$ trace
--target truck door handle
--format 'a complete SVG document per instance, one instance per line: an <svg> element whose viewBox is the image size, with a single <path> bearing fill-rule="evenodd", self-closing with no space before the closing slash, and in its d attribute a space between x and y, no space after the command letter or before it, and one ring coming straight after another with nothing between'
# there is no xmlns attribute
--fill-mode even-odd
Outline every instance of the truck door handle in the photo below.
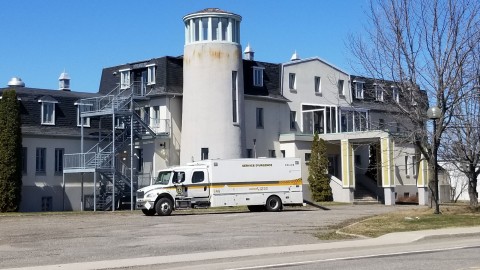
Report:
<svg viewBox="0 0 480 270"><path fill-rule="evenodd" d="M204 185L204 191L208 190L207 189L206 185L205 187Z"/></svg>

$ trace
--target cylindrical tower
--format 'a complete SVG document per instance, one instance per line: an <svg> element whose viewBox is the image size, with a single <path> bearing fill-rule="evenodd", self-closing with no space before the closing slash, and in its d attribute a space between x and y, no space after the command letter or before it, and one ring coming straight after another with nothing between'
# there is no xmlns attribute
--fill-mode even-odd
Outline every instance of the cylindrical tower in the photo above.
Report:
<svg viewBox="0 0 480 270"><path fill-rule="evenodd" d="M187 15L183 18L185 25L185 39L183 69L183 106L180 163L185 164L189 162L205 159L230 158L238 158L243 157L244 147L244 95L242 53L240 42L240 28L241 16L230 12L210 8Z"/></svg>

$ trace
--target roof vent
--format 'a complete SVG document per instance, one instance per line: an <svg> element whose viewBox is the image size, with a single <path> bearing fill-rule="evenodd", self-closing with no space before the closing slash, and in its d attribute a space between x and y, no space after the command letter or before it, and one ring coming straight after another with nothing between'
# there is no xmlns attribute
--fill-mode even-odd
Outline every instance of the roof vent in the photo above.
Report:
<svg viewBox="0 0 480 270"><path fill-rule="evenodd" d="M298 55L296 49L290 60L293 61L301 60L300 59Z"/></svg>
<svg viewBox="0 0 480 270"><path fill-rule="evenodd" d="M245 58L246 60L250 60L253 61L254 59L254 52L252 48L251 49L249 42L248 44L245 50L244 49Z"/></svg>
<svg viewBox="0 0 480 270"><path fill-rule="evenodd" d="M65 72L62 72L59 78L59 90L68 91L70 91L70 78L68 74L64 71Z"/></svg>
<svg viewBox="0 0 480 270"><path fill-rule="evenodd" d="M10 81L8 82L8 86L13 87L25 87L25 83L23 82L21 78L17 77L12 77Z"/></svg>

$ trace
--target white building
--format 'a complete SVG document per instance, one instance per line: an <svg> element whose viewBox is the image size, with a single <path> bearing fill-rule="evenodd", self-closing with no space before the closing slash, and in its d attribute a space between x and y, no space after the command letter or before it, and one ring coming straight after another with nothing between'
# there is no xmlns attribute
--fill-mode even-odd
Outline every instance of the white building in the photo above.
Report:
<svg viewBox="0 0 480 270"><path fill-rule="evenodd" d="M353 76L317 57L300 59L296 52L286 63L272 63L257 61L251 46L246 47L243 60L240 41L241 17L233 13L217 9L207 9L184 16L185 43L183 56L175 57L167 56L103 69L98 95L90 95L66 91L51 91L48 93L66 93L79 96L78 100L72 101L68 111L78 107L80 128L71 121L70 126L76 133L65 141L65 164L62 176L53 176L44 182L44 187L51 187L53 204L60 200L64 209L95 208L110 208L114 202L119 206L133 199L136 188L146 185L159 169L203 159L265 157L301 157L303 162L303 183L308 186L308 161L314 132L327 141L332 190L336 201L351 202L367 194L372 198L388 205L401 201L417 201L421 204L428 203L426 163L422 161L412 145L402 139L401 133L409 126L396 115L391 102L406 102L406 98L395 93L395 83ZM24 182L40 185L35 174L24 177ZM22 210L37 211L27 199L23 199ZM51 138L49 142L40 142L53 148L61 141ZM39 144L40 134L33 134L32 143ZM59 108L63 102L41 101L57 104L53 108Z"/></svg>

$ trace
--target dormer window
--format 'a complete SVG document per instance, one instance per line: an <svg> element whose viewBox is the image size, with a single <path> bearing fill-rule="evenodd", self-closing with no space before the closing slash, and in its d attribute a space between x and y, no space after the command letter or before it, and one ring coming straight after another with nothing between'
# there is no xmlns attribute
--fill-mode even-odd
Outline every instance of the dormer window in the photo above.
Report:
<svg viewBox="0 0 480 270"><path fill-rule="evenodd" d="M150 65L147 65L147 84L150 85L155 84L156 82L155 78L156 76L156 65L154 64Z"/></svg>
<svg viewBox="0 0 480 270"><path fill-rule="evenodd" d="M354 81L355 85L355 97L358 99L363 99L364 97L364 82L362 81Z"/></svg>
<svg viewBox="0 0 480 270"><path fill-rule="evenodd" d="M391 87L392 89L392 99L397 103L399 103L399 89L397 87L393 86Z"/></svg>
<svg viewBox="0 0 480 270"><path fill-rule="evenodd" d="M254 67L253 70L253 85L257 87L263 87L263 68L258 67Z"/></svg>
<svg viewBox="0 0 480 270"><path fill-rule="evenodd" d="M92 110L91 109L91 105L87 105L78 103L75 103L73 104L77 106L77 126L80 127L82 126L81 112L88 111ZM90 127L90 117L83 117L83 127ZM86 106L90 107L90 108L86 110L85 107Z"/></svg>
<svg viewBox="0 0 480 270"><path fill-rule="evenodd" d="M119 70L120 74L120 88L123 89L127 89L129 88L131 83L130 82L130 69L126 69L122 70Z"/></svg>
<svg viewBox="0 0 480 270"><path fill-rule="evenodd" d="M379 84L374 84L375 93L375 97L376 101L381 101L382 103L384 99L384 95L382 86L378 85Z"/></svg>
<svg viewBox="0 0 480 270"><path fill-rule="evenodd" d="M37 101L42 104L41 105L41 124L44 125L55 125L55 104L58 103L57 101L52 98L48 96L44 96Z"/></svg>
<svg viewBox="0 0 480 270"><path fill-rule="evenodd" d="M320 95L322 94L321 87L321 77L319 76L315 76L314 79L314 90L316 95Z"/></svg>

